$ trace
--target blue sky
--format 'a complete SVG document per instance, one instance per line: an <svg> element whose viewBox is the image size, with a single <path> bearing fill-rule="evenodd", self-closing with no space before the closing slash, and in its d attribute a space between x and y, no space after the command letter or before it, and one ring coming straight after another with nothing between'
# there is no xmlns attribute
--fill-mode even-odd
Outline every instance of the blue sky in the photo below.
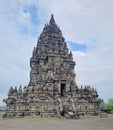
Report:
<svg viewBox="0 0 113 130"><path fill-rule="evenodd" d="M74 42L67 41L69 42L67 42L68 48L72 51L78 51L85 52L88 48L87 44L83 43L81 44Z"/></svg>
<svg viewBox="0 0 113 130"><path fill-rule="evenodd" d="M30 20L34 25L38 25L39 24L38 21L38 9L36 5L34 4L32 4L28 6L26 5L23 10L24 13L29 13L30 15Z"/></svg>
<svg viewBox="0 0 113 130"><path fill-rule="evenodd" d="M0 0L0 36L1 34L0 43L1 46L0 49L0 106L2 103L2 99L6 97L10 86L18 86L22 83L22 86L29 84L29 71L30 73L29 61L32 54L32 50L37 43L37 40L43 28L45 23L49 22L50 17L53 12L56 22L61 29L70 50L72 51L74 60L76 61L75 73L77 74L76 79L79 86L82 84L85 85L90 85L95 88L96 88L101 98L103 98L106 102L109 98L113 98L113 56L112 58L113 52L113 1L111 0L78 0L56 0L58 1L52 0L25 0L27 1L19 0L15 1L15 0L9 1L11 0Z"/></svg>

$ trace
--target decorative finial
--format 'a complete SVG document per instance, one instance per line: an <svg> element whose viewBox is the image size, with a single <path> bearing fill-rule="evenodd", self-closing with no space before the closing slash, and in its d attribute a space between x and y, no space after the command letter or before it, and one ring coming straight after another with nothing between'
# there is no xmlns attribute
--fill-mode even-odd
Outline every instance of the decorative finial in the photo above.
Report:
<svg viewBox="0 0 113 130"><path fill-rule="evenodd" d="M49 23L51 24L55 24L55 22L53 14L52 13L51 18Z"/></svg>

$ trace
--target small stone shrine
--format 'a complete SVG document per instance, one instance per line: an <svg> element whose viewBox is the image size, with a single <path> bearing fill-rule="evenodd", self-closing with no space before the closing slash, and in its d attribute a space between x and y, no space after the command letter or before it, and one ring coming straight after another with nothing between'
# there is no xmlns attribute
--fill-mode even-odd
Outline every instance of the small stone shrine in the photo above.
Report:
<svg viewBox="0 0 113 130"><path fill-rule="evenodd" d="M66 115L67 112L72 112L76 113L80 115L98 115L99 108L98 107L101 101L98 97L98 95L97 91L89 86L82 87L82 85L79 89L76 83L76 75L74 72L74 68L76 64L73 60L72 54L67 47L67 45L60 29L55 22L53 15L52 14L49 24L45 25L41 34L38 39L37 44L33 51L32 56L30 60L30 65L31 69L30 74L30 81L28 85L24 87L20 86L19 88L15 87L15 88L12 87L9 89L8 98L3 100L6 103L7 107L4 117L11 117L32 116L57 116L61 117Z"/></svg>

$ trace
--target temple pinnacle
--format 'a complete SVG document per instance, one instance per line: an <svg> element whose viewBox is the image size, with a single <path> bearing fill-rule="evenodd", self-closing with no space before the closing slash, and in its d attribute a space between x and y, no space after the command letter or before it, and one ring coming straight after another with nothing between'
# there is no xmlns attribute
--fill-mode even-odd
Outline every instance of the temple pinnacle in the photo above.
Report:
<svg viewBox="0 0 113 130"><path fill-rule="evenodd" d="M52 13L51 18L49 23L51 24L55 24L55 22L53 14Z"/></svg>

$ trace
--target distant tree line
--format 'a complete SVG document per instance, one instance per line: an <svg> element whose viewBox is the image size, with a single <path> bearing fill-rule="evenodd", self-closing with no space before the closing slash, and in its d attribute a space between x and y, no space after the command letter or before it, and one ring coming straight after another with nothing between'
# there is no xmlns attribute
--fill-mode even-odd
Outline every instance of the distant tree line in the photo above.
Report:
<svg viewBox="0 0 113 130"><path fill-rule="evenodd" d="M6 110L6 106L0 106L0 112L5 111Z"/></svg>
<svg viewBox="0 0 113 130"><path fill-rule="evenodd" d="M101 111L108 112L113 111L113 99L109 99L107 103L105 103L104 101L99 105L101 106L99 106Z"/></svg>

